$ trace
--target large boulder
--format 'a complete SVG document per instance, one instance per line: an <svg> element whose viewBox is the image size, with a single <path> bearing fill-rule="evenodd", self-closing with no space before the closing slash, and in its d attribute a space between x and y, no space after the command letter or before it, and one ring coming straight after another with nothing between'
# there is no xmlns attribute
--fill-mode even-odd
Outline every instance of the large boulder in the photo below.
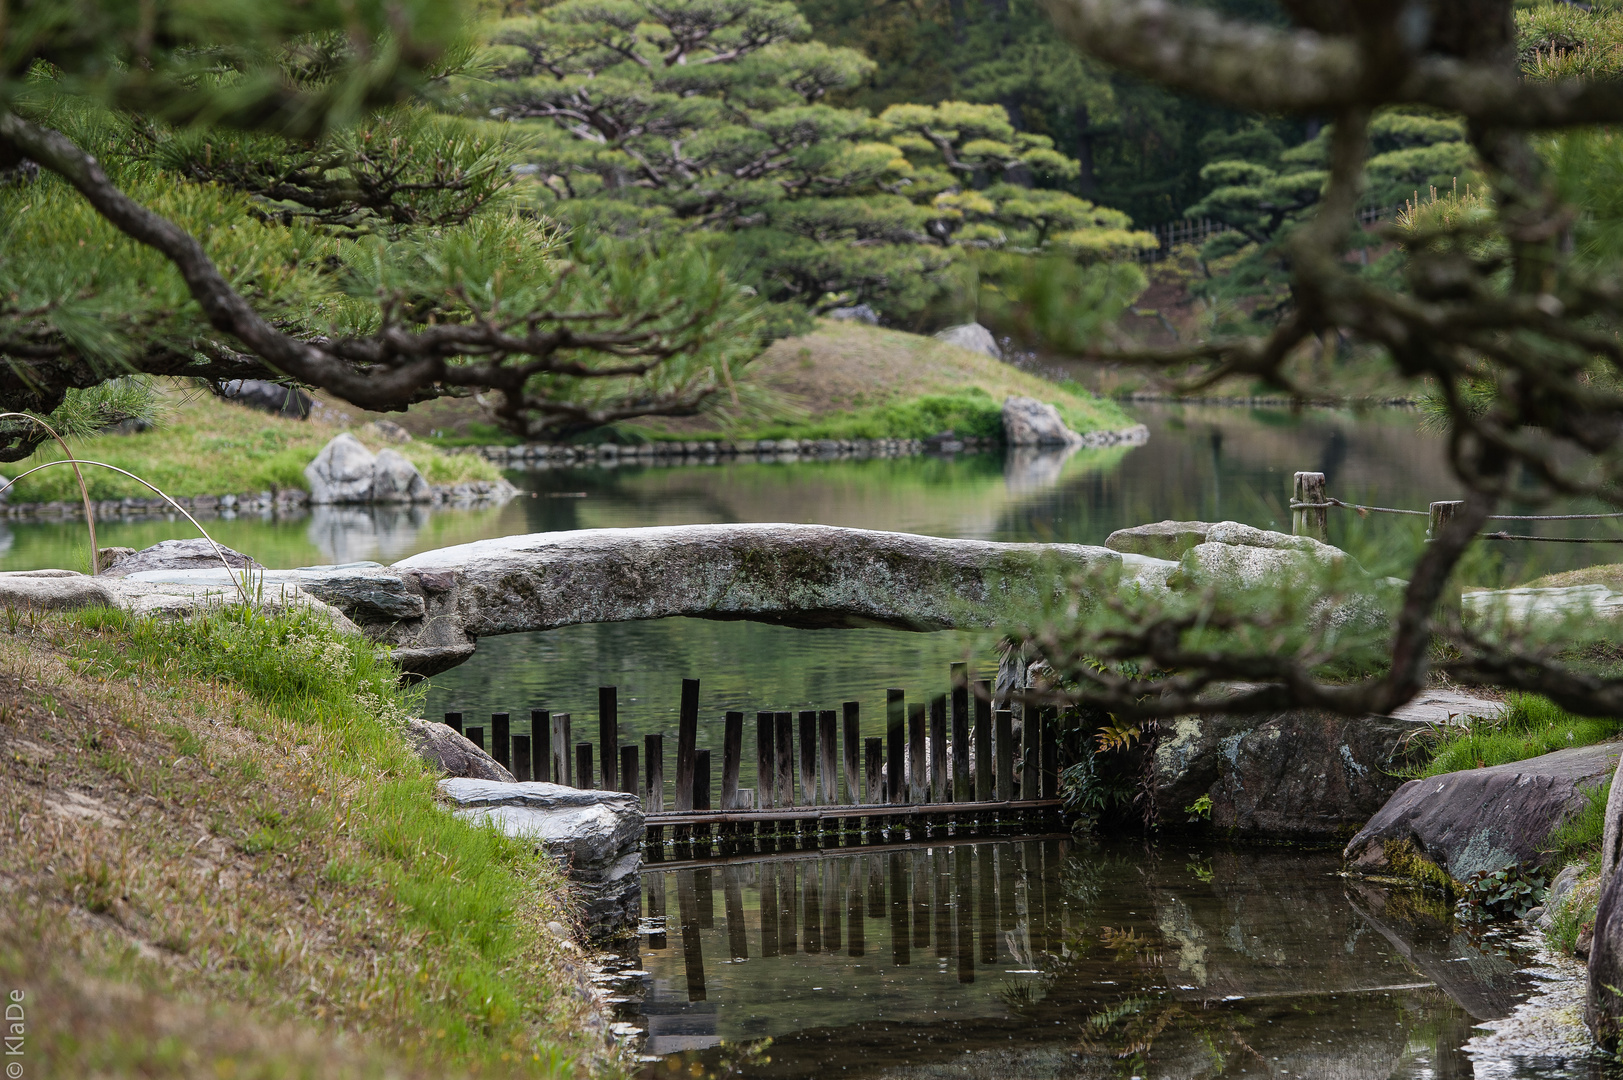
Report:
<svg viewBox="0 0 1623 1080"><path fill-rule="evenodd" d="M991 332L980 323L970 323L950 327L936 333L934 337L938 340L997 359L1002 360L1002 352Z"/></svg>
<svg viewBox="0 0 1623 1080"><path fill-rule="evenodd" d="M222 560L234 570L251 569L263 569L251 557L203 538L191 538L179 540L166 540L141 550L122 553L108 564L103 572L103 576L122 578L134 573L165 570L222 569Z"/></svg>
<svg viewBox="0 0 1623 1080"><path fill-rule="evenodd" d="M1054 405L1026 397L1009 396L1002 405L1002 421L1006 443L1011 446L1078 446L1083 441L1080 435L1068 428Z"/></svg>
<svg viewBox="0 0 1623 1080"><path fill-rule="evenodd" d="M1543 862L1546 840L1552 832L1586 804L1586 791L1603 784L1616 768L1623 744L1614 742L1563 750L1511 764L1455 772L1405 783L1350 841L1343 856L1350 871L1369 874L1401 873L1412 858L1422 859L1461 881L1480 871Z"/></svg>
<svg viewBox="0 0 1623 1080"><path fill-rule="evenodd" d="M261 411L299 419L307 419L311 413L313 400L309 394L295 387L288 387L271 381L246 379L248 380L230 380L222 387L221 396L227 400Z"/></svg>
<svg viewBox="0 0 1623 1080"><path fill-rule="evenodd" d="M434 492L410 461L393 449L386 449L374 456L354 435L344 432L333 438L303 471L311 486L311 503L317 505L353 503L411 503L432 501Z"/></svg>
<svg viewBox="0 0 1623 1080"><path fill-rule="evenodd" d="M311 486L311 500L312 504L359 503L370 502L377 458L359 440L346 431L333 438L303 471Z"/></svg>
<svg viewBox="0 0 1623 1080"><path fill-rule="evenodd" d="M1623 1031L1623 874L1614 873L1602 889L1595 919L1588 961L1588 981L1585 1020L1596 1041L1609 1051L1617 1051Z"/></svg>
<svg viewBox="0 0 1623 1080"><path fill-rule="evenodd" d="M408 742L422 758L448 777L471 778L506 783L513 783L516 779L509 771L477 745L446 724L413 718L408 720L404 733Z"/></svg>
<svg viewBox="0 0 1623 1080"><path fill-rule="evenodd" d="M115 606L116 599L106 586L95 578L71 571L48 570L0 572L0 607L47 610L64 610L96 606Z"/></svg>
<svg viewBox="0 0 1623 1080"><path fill-rule="evenodd" d="M577 789L543 782L499 783L483 780L454 778L441 781L438 788L457 816L476 823L490 824L508 835L537 841L547 853L559 861L583 898L587 925L595 937L611 936L633 930L640 912L641 844L645 821L636 797L628 793Z"/></svg>
<svg viewBox="0 0 1623 1080"><path fill-rule="evenodd" d="M1206 542L1211 523L1196 521L1166 521L1116 530L1106 538L1105 547L1118 552L1171 560L1177 560L1194 547Z"/></svg>

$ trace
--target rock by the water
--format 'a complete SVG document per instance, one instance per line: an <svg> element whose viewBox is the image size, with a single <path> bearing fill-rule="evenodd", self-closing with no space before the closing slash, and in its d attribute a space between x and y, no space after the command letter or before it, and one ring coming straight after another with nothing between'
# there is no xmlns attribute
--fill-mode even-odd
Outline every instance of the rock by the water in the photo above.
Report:
<svg viewBox="0 0 1623 1080"><path fill-rule="evenodd" d="M645 818L634 794L578 789L542 782L506 783L454 778L441 781L438 788L457 816L473 822L491 824L510 836L535 839L551 856L559 860L583 896L587 926L597 936L608 936L634 928L640 912L641 843Z"/></svg>
<svg viewBox="0 0 1623 1080"><path fill-rule="evenodd" d="M1154 802L1157 819L1164 824L1184 824L1201 795L1211 798L1210 825L1232 835L1266 839L1327 840L1348 836L1378 810L1402 781L1389 773L1402 766L1408 740L1421 726L1411 720L1381 716L1348 717L1311 710L1292 710L1262 717L1201 716L1165 721L1152 764Z"/></svg>
<svg viewBox="0 0 1623 1080"><path fill-rule="evenodd" d="M351 434L344 432L333 438L303 471L311 486L311 500L312 504L357 503L370 501L377 458Z"/></svg>
<svg viewBox="0 0 1623 1080"><path fill-rule="evenodd" d="M404 736L417 753L446 776L512 783L515 779L511 773L482 749L446 724L413 718L407 721Z"/></svg>
<svg viewBox="0 0 1623 1080"><path fill-rule="evenodd" d="M397 451L385 447L376 457L370 501L384 503L416 503L433 501L433 493L431 487L413 464Z"/></svg>
<svg viewBox="0 0 1623 1080"><path fill-rule="evenodd" d="M1082 443L1082 437L1067 427L1054 405L1026 397L1009 396L1002 405L1002 421L1006 443L1011 446L1076 446Z"/></svg>
<svg viewBox="0 0 1623 1080"><path fill-rule="evenodd" d="M1002 360L1002 352L991 332L980 323L970 323L950 327L936 333L934 337L938 340L997 359Z"/></svg>
<svg viewBox="0 0 1623 1080"><path fill-rule="evenodd" d="M1177 560L1195 546L1206 542L1211 523L1196 521L1167 521L1116 530L1105 541L1106 547L1117 552L1149 556L1164 559Z"/></svg>
<svg viewBox="0 0 1623 1080"><path fill-rule="evenodd" d="M103 576L121 578L134 573L164 570L222 569L221 555L232 569L259 568L259 564L249 556L202 538L191 538L180 540L167 540L118 558L103 572Z"/></svg>
<svg viewBox="0 0 1623 1080"><path fill-rule="evenodd" d="M1374 874L1393 872L1390 850L1408 850L1436 865L1456 880L1515 864L1538 864L1544 857L1544 846L1549 834L1586 804L1585 791L1601 785L1616 767L1623 744L1614 742L1568 749L1509 764L1450 773L1405 783L1345 848L1344 858L1349 870Z"/></svg>
<svg viewBox="0 0 1623 1080"><path fill-rule="evenodd" d="M1623 875L1614 872L1601 891L1588 954L1588 986L1584 1019L1596 1041L1607 1050L1616 1051L1623 1035L1623 947Z"/></svg>
<svg viewBox="0 0 1623 1080"><path fill-rule="evenodd" d="M30 571L0 572L0 606L49 610L65 610L95 606L116 606L113 594L95 578L63 569Z"/></svg>
<svg viewBox="0 0 1623 1080"><path fill-rule="evenodd" d="M349 432L343 432L333 438L303 471L311 487L311 503L316 505L383 502L408 503L433 501L432 489L412 464L396 451L387 448L375 456Z"/></svg>
<svg viewBox="0 0 1623 1080"><path fill-rule="evenodd" d="M311 412L313 399L306 391L265 380L249 380L229 380L223 385L221 396L227 400L261 411L299 419L307 419Z"/></svg>

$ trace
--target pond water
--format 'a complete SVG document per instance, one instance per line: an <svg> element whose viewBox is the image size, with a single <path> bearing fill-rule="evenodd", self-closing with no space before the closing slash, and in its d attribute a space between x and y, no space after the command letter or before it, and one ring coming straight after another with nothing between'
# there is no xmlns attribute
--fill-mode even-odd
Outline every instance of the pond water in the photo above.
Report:
<svg viewBox="0 0 1623 1080"><path fill-rule="evenodd" d="M647 1032L645 1077L720 1075L769 1078L1196 1078L1250 1076L1331 1078L1584 1077L1603 1075L1597 1068L1528 1059L1474 1057L1467 1044L1477 1023L1506 1016L1530 989L1528 945L1500 932L1472 932L1435 917L1423 899L1340 878L1335 852L1049 840L944 843L908 850L799 852L769 860L644 873L645 930L614 988L623 1018Z"/></svg>

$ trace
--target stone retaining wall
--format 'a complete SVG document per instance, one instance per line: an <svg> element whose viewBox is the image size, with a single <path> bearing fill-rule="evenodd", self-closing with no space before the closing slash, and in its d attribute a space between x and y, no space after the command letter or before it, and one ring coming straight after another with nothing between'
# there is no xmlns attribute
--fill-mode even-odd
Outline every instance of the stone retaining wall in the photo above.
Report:
<svg viewBox="0 0 1623 1080"><path fill-rule="evenodd" d="M267 517L304 516L310 506L310 493L301 489L283 489L276 491L177 498L175 502L198 518L231 518L248 515ZM474 481L433 486L433 502L420 505L446 506L472 505L509 500L517 490L504 480L493 481ZM162 517L176 513L173 505L158 496L91 501L97 518L128 519ZM0 503L0 517L54 519L83 517L83 504L79 499L9 504Z"/></svg>

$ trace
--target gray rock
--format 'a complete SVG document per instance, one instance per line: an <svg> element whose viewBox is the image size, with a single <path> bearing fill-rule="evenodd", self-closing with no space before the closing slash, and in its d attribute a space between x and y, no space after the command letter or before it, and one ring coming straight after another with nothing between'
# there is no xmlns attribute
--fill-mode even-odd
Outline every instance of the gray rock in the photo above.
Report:
<svg viewBox="0 0 1623 1080"><path fill-rule="evenodd" d="M403 444L413 441L413 436L400 424L385 419L381 419L370 422L367 427L376 437L384 441L396 444Z"/></svg>
<svg viewBox="0 0 1623 1080"><path fill-rule="evenodd" d="M245 568L260 569L259 564L249 556L201 538L192 538L181 540L167 540L119 558L102 576L122 578L134 573L163 570L222 569L221 554L229 566L238 570Z"/></svg>
<svg viewBox="0 0 1623 1080"><path fill-rule="evenodd" d="M1002 405L1002 420L1006 443L1011 446L1079 446L1082 442L1082 437L1067 427L1054 405L1019 396L1009 396Z"/></svg>
<svg viewBox="0 0 1623 1080"><path fill-rule="evenodd" d="M432 489L413 464L394 449L385 448L375 457L371 497L371 501L381 503L417 503L433 501Z"/></svg>
<svg viewBox="0 0 1623 1080"><path fill-rule="evenodd" d="M1611 882L1623 854L1623 783L1618 782L1619 778L1615 773L1606 808L1601 857L1600 887L1604 892ZM1619 771L1623 771L1623 760L1619 760Z"/></svg>
<svg viewBox="0 0 1623 1080"><path fill-rule="evenodd" d="M1195 546L1206 542L1211 523L1196 521L1166 521L1116 530L1105 541L1105 547L1118 552L1142 555L1163 559L1177 560Z"/></svg>
<svg viewBox="0 0 1623 1080"><path fill-rule="evenodd" d="M299 419L307 419L311 413L313 400L309 394L300 389L265 380L231 380L222 385L221 396L227 400L261 411Z"/></svg>
<svg viewBox="0 0 1623 1080"><path fill-rule="evenodd" d="M1623 965L1623 874L1614 873L1602 888L1587 959L1587 985L1585 1021L1598 1044L1608 1051L1617 1052L1623 1030Z"/></svg>
<svg viewBox="0 0 1623 1080"><path fill-rule="evenodd" d="M1386 850L1390 844L1407 842L1415 852L1460 881L1481 870L1495 870L1511 864L1539 864L1544 858L1544 843L1551 832L1586 804L1584 789L1600 785L1615 770L1623 744L1605 743L1559 751L1512 764L1462 771L1405 783L1349 843L1343 855L1349 870L1361 873L1389 873L1392 869Z"/></svg>
<svg viewBox="0 0 1623 1080"><path fill-rule="evenodd" d="M542 782L503 784L480 780L454 778L441 781L438 788L457 816L478 823L487 823L512 836L536 840L550 856L558 859L584 899L586 925L596 937L622 934L635 927L640 909L641 844L645 820L636 796L626 793L576 789Z"/></svg>
<svg viewBox="0 0 1623 1080"><path fill-rule="evenodd" d="M879 317L876 311L869 305L865 303L853 306L839 307L832 309L827 313L827 317L836 321L852 321L875 325L879 324Z"/></svg>
<svg viewBox="0 0 1623 1080"><path fill-rule="evenodd" d="M1323 841L1348 836L1378 811L1402 780L1389 774L1403 765L1410 739L1422 726L1412 721L1380 716L1348 717L1311 710L1292 710L1262 717L1203 716L1182 717L1165 725L1156 746L1152 766L1155 813L1162 824L1185 824L1189 808L1204 794L1211 798L1210 825L1232 835L1251 838Z"/></svg>
<svg viewBox="0 0 1623 1080"><path fill-rule="evenodd" d="M424 597L401 576L384 572L369 572L363 569L347 571L337 567L323 573L310 573L301 578L299 583L304 592L325 601L360 623L417 619L423 617L426 610Z"/></svg>
<svg viewBox="0 0 1623 1080"><path fill-rule="evenodd" d="M426 761L448 777L471 778L512 784L515 779L509 771L479 747L446 724L413 718L407 721L404 735L415 751Z"/></svg>
<svg viewBox="0 0 1623 1080"><path fill-rule="evenodd" d="M372 497L376 457L350 433L342 432L333 438L303 470L311 489L312 504L353 503L369 502Z"/></svg>
<svg viewBox="0 0 1623 1080"><path fill-rule="evenodd" d="M950 327L938 332L934 336L937 340L1000 360L1002 359L1002 352L991 332L979 323L970 323Z"/></svg>
<svg viewBox="0 0 1623 1080"><path fill-rule="evenodd" d="M1571 864L1562 869L1551 883L1546 893L1545 904L1546 910L1553 915L1572 892L1583 875L1583 867L1578 864Z"/></svg>
<svg viewBox="0 0 1623 1080"><path fill-rule="evenodd" d="M105 585L95 578L65 570L38 570L34 571L0 572L0 607L64 610L96 606L115 607L115 598Z"/></svg>

